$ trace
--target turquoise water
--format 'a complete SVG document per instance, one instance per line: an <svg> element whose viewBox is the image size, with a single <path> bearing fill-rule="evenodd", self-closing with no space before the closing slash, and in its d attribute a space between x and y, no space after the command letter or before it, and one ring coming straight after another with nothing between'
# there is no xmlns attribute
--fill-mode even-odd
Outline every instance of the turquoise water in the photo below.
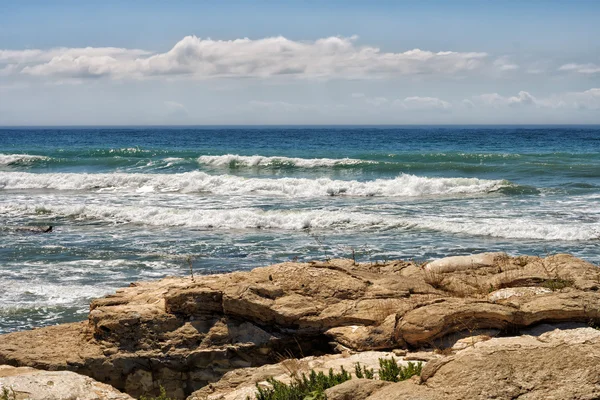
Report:
<svg viewBox="0 0 600 400"><path fill-rule="evenodd" d="M349 257L353 250L362 262L399 258L423 260L482 251L536 254L568 252L600 264L600 127L298 127L158 128L41 128L0 129L0 288L0 332L85 319L89 300L135 281L189 273L188 257L194 257L193 268L197 274L239 270L293 259L304 260L328 257ZM52 234L36 235L14 230L23 225L54 225Z"/></svg>

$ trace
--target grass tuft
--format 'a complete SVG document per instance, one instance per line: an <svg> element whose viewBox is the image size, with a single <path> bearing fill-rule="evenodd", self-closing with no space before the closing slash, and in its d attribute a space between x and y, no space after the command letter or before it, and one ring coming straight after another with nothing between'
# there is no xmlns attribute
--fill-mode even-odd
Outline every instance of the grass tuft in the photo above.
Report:
<svg viewBox="0 0 600 400"><path fill-rule="evenodd" d="M160 386L160 392L159 396L155 397L151 397L145 396L144 395L139 398L139 400L174 400L167 396L165 388L162 386ZM3 400L5 399L0 399Z"/></svg>
<svg viewBox="0 0 600 400"><path fill-rule="evenodd" d="M380 380L393 382L397 382L401 381L406 380L416 375L420 375L422 371L422 363L415 364L410 361L406 367L398 365L394 357L390 359L379 359L380 368L379 372L379 376Z"/></svg>
<svg viewBox="0 0 600 400"><path fill-rule="evenodd" d="M574 282L572 280L557 278L553 279L549 279L545 280L542 284L542 286L551 290L552 291L557 291L572 286Z"/></svg>
<svg viewBox="0 0 600 400"><path fill-rule="evenodd" d="M325 390L329 388L342 383L351 379L351 375L341 366L341 371L335 374L332 368L328 374L311 370L308 376L304 373L300 376L296 375L292 376L292 380L288 385L273 378L268 378L267 383L271 386L266 388L256 384L257 391L255 395L255 400L326 400ZM378 373L380 380L393 382L397 382L408 379L416 375L420 375L422 370L422 363L415 364L410 361L406 367L398 365L394 357L390 359L379 359L380 369ZM360 363L355 363L355 376L360 379L376 379L374 370L360 365ZM246 400L252 400L248 396Z"/></svg>
<svg viewBox="0 0 600 400"><path fill-rule="evenodd" d="M16 394L13 388L2 387L2 392L0 395L0 400L16 400Z"/></svg>

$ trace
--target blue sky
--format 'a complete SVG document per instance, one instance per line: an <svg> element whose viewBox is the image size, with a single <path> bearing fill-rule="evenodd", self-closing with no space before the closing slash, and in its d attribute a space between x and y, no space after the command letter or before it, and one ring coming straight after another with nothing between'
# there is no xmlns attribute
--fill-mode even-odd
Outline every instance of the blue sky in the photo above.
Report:
<svg viewBox="0 0 600 400"><path fill-rule="evenodd" d="M362 1L220 1L100 1L0 1L0 125L287 124L441 124L600 123L600 1Z"/></svg>

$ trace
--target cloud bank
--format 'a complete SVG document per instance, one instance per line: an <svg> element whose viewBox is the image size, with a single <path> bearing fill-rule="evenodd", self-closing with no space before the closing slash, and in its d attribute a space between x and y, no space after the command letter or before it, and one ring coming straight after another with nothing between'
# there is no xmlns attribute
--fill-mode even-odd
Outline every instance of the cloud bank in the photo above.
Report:
<svg viewBox="0 0 600 400"><path fill-rule="evenodd" d="M46 50L0 50L0 70L5 74L19 74L39 77L88 78L109 77L115 79L135 78L139 79L160 76L183 76L201 79L219 77L257 77L290 76L313 78L361 78L398 75L451 74L478 69L488 54L481 52L461 52L445 51L435 52L417 49L400 52L383 52L378 47L356 45L357 37L328 37L312 41L294 41L281 36L254 40L250 39L220 40L204 39L193 36L186 36L167 52L155 53L137 49L111 48L61 48Z"/></svg>

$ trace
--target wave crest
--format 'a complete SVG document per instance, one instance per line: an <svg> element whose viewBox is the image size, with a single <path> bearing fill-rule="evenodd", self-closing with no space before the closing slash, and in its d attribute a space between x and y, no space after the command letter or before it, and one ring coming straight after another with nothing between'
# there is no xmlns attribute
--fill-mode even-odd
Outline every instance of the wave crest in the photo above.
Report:
<svg viewBox="0 0 600 400"><path fill-rule="evenodd" d="M233 154L227 154L216 156L200 156L197 160L200 164L209 166L235 168L244 167L287 167L310 168L345 166L365 164L378 164L374 161L347 158L337 159L321 158L311 159L276 156L271 157L258 155L250 156L244 156Z"/></svg>
<svg viewBox="0 0 600 400"><path fill-rule="evenodd" d="M299 231L311 229L335 231L371 231L396 229L433 231L471 236L486 236L510 239L558 241L583 241L600 239L600 224L582 224L519 218L486 218L476 221L465 221L454 218L432 217L417 218L335 210L265 210L249 208L227 209L212 209L176 208L149 206L116 206L91 204L69 206L46 204L14 205L0 205L0 211L6 215L37 215L44 219L49 216L116 223L135 224L160 227L182 227L223 230L262 229Z"/></svg>
<svg viewBox="0 0 600 400"><path fill-rule="evenodd" d="M136 174L120 173L98 174L76 173L57 173L37 174L22 172L8 172L0 173L0 188L7 190L14 189L30 189L118 191L204 193L219 195L270 195L294 197L311 197L344 195L351 196L364 196L407 197L474 194L491 192L512 184L501 180L486 180L474 178L443 178L425 177L403 174L393 179L380 179L369 181L344 180L295 178L246 178L229 175L213 175L196 171L177 174Z"/></svg>
<svg viewBox="0 0 600 400"><path fill-rule="evenodd" d="M19 154L0 154L0 166L23 165L29 165L37 161L42 160L46 160L47 157L37 155Z"/></svg>

